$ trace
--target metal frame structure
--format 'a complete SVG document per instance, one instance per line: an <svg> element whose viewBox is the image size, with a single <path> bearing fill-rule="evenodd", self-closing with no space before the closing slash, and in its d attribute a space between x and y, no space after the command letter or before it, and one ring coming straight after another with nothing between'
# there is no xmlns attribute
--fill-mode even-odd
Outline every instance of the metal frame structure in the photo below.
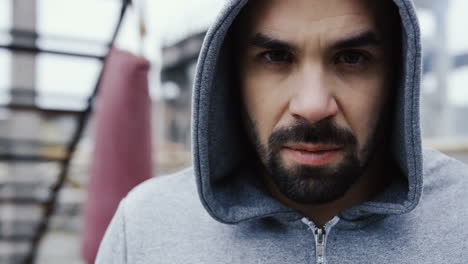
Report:
<svg viewBox="0 0 468 264"><path fill-rule="evenodd" d="M59 193L67 179L71 161L76 151L78 143L83 134L93 108L93 104L101 81L104 70L104 62L93 92L88 98L86 108L82 111L54 109L46 109L33 105L9 104L1 107L8 109L19 111L36 112L49 116L62 115L68 115L76 119L77 125L72 136L70 141L66 145L64 158L54 158L38 155L19 155L11 153L0 154L0 161L7 162L57 162L60 167L60 172L56 180L51 187L48 197L45 201L38 200L33 198L13 198L9 200L0 199L0 203L27 204L39 204L43 210L42 220L37 227L33 237L19 235L6 237L0 233L0 239L11 241L30 241L31 245L29 253L22 263L29 264L34 263L37 255L39 246L50 225L50 221L58 202ZM35 55L39 53L44 53L75 57L96 59L104 61L106 56L68 52L57 50L51 50L41 49L35 46L30 46L14 44L0 45L0 49L7 49L11 51L20 52L31 53ZM112 36L108 46L108 53L112 47L120 30L130 0L122 0L119 17ZM39 36L34 32L28 32L15 30L11 30L10 34L37 39ZM35 144L49 144L47 143L35 142ZM10 139L0 140L7 143Z"/></svg>

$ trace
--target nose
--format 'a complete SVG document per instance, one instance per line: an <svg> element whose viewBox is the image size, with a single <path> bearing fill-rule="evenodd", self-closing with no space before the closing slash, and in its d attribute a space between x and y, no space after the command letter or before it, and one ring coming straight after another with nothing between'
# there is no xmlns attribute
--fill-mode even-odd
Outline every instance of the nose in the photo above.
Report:
<svg viewBox="0 0 468 264"><path fill-rule="evenodd" d="M331 89L332 84L328 82L324 72L318 67L306 67L296 75L295 92L289 103L289 110L295 119L305 119L311 123L315 123L328 118L335 116L338 112L339 107Z"/></svg>

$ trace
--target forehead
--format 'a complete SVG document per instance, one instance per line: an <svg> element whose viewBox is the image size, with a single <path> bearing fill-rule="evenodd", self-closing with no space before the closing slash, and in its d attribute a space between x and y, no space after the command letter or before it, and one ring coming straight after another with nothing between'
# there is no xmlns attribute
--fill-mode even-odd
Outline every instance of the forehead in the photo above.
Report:
<svg viewBox="0 0 468 264"><path fill-rule="evenodd" d="M249 21L248 25L250 33L254 34L258 32L267 32L275 35L280 34L295 39L300 39L317 36L328 36L335 35L338 37L343 34L354 33L367 30L373 30L378 31L376 20L378 9L376 4L371 4L373 0L264 0L254 0L249 3L248 12Z"/></svg>

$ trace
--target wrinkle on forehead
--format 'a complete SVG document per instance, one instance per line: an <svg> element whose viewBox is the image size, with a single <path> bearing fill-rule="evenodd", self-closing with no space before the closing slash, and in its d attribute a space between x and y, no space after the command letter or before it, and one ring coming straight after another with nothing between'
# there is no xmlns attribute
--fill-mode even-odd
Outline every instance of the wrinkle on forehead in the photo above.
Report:
<svg viewBox="0 0 468 264"><path fill-rule="evenodd" d="M375 27L375 15L367 0L258 0L253 2L250 8L250 23L249 27L253 34L263 32L279 39L291 42L298 46L309 46L312 41L317 43L319 46L324 47L329 43L342 38L347 35L353 35L360 32L373 30L377 31Z"/></svg>
<svg viewBox="0 0 468 264"><path fill-rule="evenodd" d="M279 11L286 13L293 12L298 12L303 13L300 15L306 15L308 20L312 22L340 16L353 15L360 15L372 13L372 9L375 9L376 6L380 6L370 0L286 0L253 0L251 5L254 12L253 16L263 16L269 21L269 15L277 16Z"/></svg>

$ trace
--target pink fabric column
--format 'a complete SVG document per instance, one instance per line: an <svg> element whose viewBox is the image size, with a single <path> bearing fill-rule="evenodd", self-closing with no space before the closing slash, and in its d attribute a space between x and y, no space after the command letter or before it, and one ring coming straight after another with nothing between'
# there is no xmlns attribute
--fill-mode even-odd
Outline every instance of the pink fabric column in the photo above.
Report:
<svg viewBox="0 0 468 264"><path fill-rule="evenodd" d="M88 185L88 198L85 208L84 229L82 241L82 253L87 263L94 263L98 248L105 231L113 216L121 200L134 186L151 177L152 173L151 142L151 103L148 90L148 78L149 62L141 57L137 57L127 52L113 49L105 62L103 77L98 92L97 101L95 107L95 146Z"/></svg>

